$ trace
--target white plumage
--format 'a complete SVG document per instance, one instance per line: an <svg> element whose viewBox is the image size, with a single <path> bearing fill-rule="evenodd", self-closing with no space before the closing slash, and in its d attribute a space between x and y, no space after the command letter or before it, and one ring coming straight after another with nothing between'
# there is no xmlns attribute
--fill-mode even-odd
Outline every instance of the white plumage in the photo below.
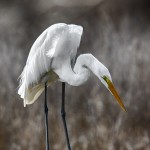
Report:
<svg viewBox="0 0 150 150"><path fill-rule="evenodd" d="M32 104L39 96L43 91L45 82L47 82L48 86L53 82L58 80L67 83L71 85L76 86L80 85L87 81L90 75L90 72L93 72L101 81L111 92L115 97L123 109L125 110L124 106L112 83L111 76L107 68L101 63L91 54L81 54L76 60L76 55L78 47L79 47L83 29L81 26L70 24L72 25L68 25L64 23L59 23L51 26L44 31L37 39L34 43L30 51L26 64L20 77L20 87L18 93L24 100L24 105L28 104Z"/></svg>

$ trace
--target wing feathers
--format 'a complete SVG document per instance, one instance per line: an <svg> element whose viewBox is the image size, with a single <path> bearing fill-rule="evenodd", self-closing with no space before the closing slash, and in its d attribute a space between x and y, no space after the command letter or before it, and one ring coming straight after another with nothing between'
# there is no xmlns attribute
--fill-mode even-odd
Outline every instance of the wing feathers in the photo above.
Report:
<svg viewBox="0 0 150 150"><path fill-rule="evenodd" d="M29 104L33 102L41 93L43 91L43 87L37 85L40 80L41 76L47 72L51 69L51 61L53 60L53 56L54 56L57 44L60 34L66 29L67 25L62 23L59 24L56 24L51 26L42 33L37 39L34 43L31 49L27 60L26 65L23 70L23 71L20 76L20 87L18 91L18 93L24 100L25 101L24 104ZM36 85L38 87L32 87L33 85L35 86ZM31 87L33 88L31 91Z"/></svg>
<svg viewBox="0 0 150 150"><path fill-rule="evenodd" d="M43 76L48 72L54 68L59 68L66 59L71 59L72 61L73 59L72 64L75 59L76 53L79 46L82 33L82 29L83 30L81 26L72 25L68 25L63 23L59 23L51 26L44 31L37 39L34 43L31 49L25 66L20 76L20 87L18 91L18 93L24 100L24 105L33 103L38 97L42 92L44 89L44 84L45 80L41 80L42 76ZM54 75L50 74L49 75L46 81L48 80L53 81L53 76ZM55 73L54 77L55 81L58 77ZM53 64L56 67L51 68ZM49 76L52 76L50 80ZM38 83L42 81L44 83Z"/></svg>

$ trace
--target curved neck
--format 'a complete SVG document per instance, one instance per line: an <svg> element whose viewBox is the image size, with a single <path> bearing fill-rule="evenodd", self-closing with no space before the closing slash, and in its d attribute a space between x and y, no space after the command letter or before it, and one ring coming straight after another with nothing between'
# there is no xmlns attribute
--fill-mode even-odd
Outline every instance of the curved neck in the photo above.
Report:
<svg viewBox="0 0 150 150"><path fill-rule="evenodd" d="M89 79L91 71L92 72L101 80L103 75L107 69L104 65L97 60L92 54L83 54L78 57L74 66L73 71L69 62L68 61L64 62L61 68L61 70L59 66L56 70L55 68L55 73L59 76L59 80L63 82L65 82L73 86L78 86L84 83Z"/></svg>
<svg viewBox="0 0 150 150"><path fill-rule="evenodd" d="M74 79L71 84L74 85L80 85L87 81L88 80L90 76L90 72L94 72L92 73L94 74L101 80L102 75L102 71L103 73L105 69L107 69L104 65L97 60L92 54L83 54L81 55L77 58L74 68L73 69L73 70L75 73L76 74Z"/></svg>

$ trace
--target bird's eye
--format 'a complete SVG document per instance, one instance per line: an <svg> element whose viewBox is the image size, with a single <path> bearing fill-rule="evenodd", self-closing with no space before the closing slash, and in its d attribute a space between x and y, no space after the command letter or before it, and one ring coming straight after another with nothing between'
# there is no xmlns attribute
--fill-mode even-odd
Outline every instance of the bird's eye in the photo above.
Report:
<svg viewBox="0 0 150 150"><path fill-rule="evenodd" d="M109 78L106 76L101 77L107 82L109 82Z"/></svg>

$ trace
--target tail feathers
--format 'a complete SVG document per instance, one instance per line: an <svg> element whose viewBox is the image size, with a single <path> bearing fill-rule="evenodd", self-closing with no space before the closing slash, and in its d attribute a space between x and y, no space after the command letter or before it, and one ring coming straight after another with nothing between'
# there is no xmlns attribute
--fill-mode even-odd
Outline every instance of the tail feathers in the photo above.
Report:
<svg viewBox="0 0 150 150"><path fill-rule="evenodd" d="M22 98L24 99L24 107L27 105L34 103L38 98L44 90L44 84L39 84L31 88L25 88L27 87L23 84L22 84L18 91L18 93L21 97Z"/></svg>

